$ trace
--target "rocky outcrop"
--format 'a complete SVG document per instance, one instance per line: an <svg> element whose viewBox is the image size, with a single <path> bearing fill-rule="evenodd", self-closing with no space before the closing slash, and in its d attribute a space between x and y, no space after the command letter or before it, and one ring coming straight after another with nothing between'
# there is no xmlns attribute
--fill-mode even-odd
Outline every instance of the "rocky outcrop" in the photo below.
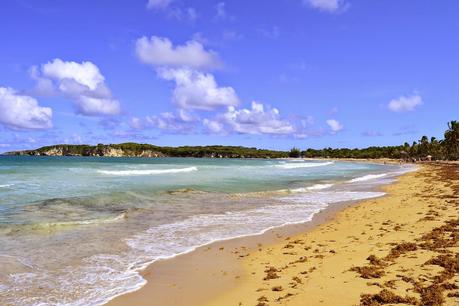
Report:
<svg viewBox="0 0 459 306"><path fill-rule="evenodd" d="M42 156L85 156L96 157L100 156L111 157L143 157L147 158L170 157L216 158L275 158L288 157L287 152L281 151L263 150L255 148L250 148L238 146L222 146L218 145L212 146L192 146L170 147L163 147L150 144L135 143L129 142L128 143L87 145L88 144L60 144L42 147L34 150L27 150L4 153L3 155L19 155Z"/></svg>
<svg viewBox="0 0 459 306"><path fill-rule="evenodd" d="M73 156L110 157L144 157L148 158L167 157L163 153L151 150L143 150L139 152L127 151L120 148L116 148L109 145L99 146L91 147L78 153L69 149L65 146L56 146L49 148L38 150L28 150L8 152L3 155L24 156L22 155L41 156Z"/></svg>
<svg viewBox="0 0 459 306"><path fill-rule="evenodd" d="M102 150L97 150L97 152L93 152L96 154L90 156L96 156L115 157L122 157L127 156L123 150L115 148L108 146L104 146Z"/></svg>
<svg viewBox="0 0 459 306"><path fill-rule="evenodd" d="M37 152L40 153L36 155L53 156L65 156L66 154L66 153L63 147L56 147L52 148L43 152Z"/></svg>

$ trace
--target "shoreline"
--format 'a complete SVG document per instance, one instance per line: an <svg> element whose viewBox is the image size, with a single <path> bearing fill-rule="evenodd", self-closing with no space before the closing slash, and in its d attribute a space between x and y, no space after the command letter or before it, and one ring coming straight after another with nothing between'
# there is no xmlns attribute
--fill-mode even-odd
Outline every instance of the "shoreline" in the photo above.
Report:
<svg viewBox="0 0 459 306"><path fill-rule="evenodd" d="M226 305L256 305L261 306L281 304L286 305L368 305L399 304L422 305L457 305L459 301L459 170L458 164L428 165L422 167L416 172L403 175L395 183L382 187L388 194L381 198L365 200L338 212L331 221L319 225L311 230L252 252L242 260L242 265L249 275L241 284L202 304L207 306Z"/></svg>
<svg viewBox="0 0 459 306"><path fill-rule="evenodd" d="M349 208L359 205L363 202L380 198L381 197L362 200L346 201L331 204L324 209L313 215L312 220L287 224L267 229L262 232L211 242L184 253L175 255L170 258L160 259L150 264L143 270L138 273L147 281L141 288L115 297L105 304L110 306L133 305L172 305L176 306L187 305L201 305L216 296L236 287L249 276L241 266L240 260L262 246L280 243L287 237L294 236L312 231L319 226L333 221L337 214ZM375 191L384 191L385 187L396 184L400 177L406 175L406 173L396 177L395 181L389 184L379 185L371 189ZM195 274L195 278L200 280L199 287L192 283L188 274ZM377 164L382 164L388 160L372 160ZM203 280L207 284L204 291L200 290ZM220 271L222 276L216 278L215 271ZM176 296L181 296L178 300L170 299ZM225 265L224 270L218 268ZM193 266L193 272L188 271ZM387 197L387 192L382 197Z"/></svg>

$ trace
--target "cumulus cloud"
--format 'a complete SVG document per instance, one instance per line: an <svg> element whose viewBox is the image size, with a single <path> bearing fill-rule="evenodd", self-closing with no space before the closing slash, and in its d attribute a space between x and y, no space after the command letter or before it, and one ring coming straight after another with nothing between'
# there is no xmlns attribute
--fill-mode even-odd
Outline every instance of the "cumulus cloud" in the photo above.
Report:
<svg viewBox="0 0 459 306"><path fill-rule="evenodd" d="M74 80L77 84L81 84L83 86L87 86L91 90L95 90L100 84L104 82L105 78L100 72L97 66L90 62L86 62L78 63L70 61L69 62L65 62L60 59L56 59L43 65L42 66L42 72L44 76L52 79L61 80Z"/></svg>
<svg viewBox="0 0 459 306"><path fill-rule="evenodd" d="M174 0L148 0L147 4L147 8L150 9L164 9L168 7L173 1Z"/></svg>
<svg viewBox="0 0 459 306"><path fill-rule="evenodd" d="M143 118L134 117L130 119L129 126L134 129L157 128L167 132L174 133L179 133L184 134L192 132L195 128L198 122L199 122L199 118L188 112L182 109L179 109L175 112L164 112L157 115L147 116Z"/></svg>
<svg viewBox="0 0 459 306"><path fill-rule="evenodd" d="M414 94L415 95L407 96L402 96L397 99L394 99L389 102L388 106L389 110L393 111L394 112L406 112L413 111L419 106L422 104L422 98L420 95Z"/></svg>
<svg viewBox="0 0 459 306"><path fill-rule="evenodd" d="M139 59L144 63L152 65L155 67L186 67L196 69L209 69L221 67L221 63L216 53L211 50L205 50L204 46L199 42L195 40L190 40L183 45L173 46L172 42L167 38L155 36L148 38L144 36L136 41L136 53Z"/></svg>
<svg viewBox="0 0 459 306"><path fill-rule="evenodd" d="M241 109L235 108L241 103L235 91L232 87L219 86L212 74L203 70L220 67L220 61L216 53L205 49L197 39L190 40L186 44L176 46L167 38L152 36L151 38L143 37L136 41L136 52L139 59L144 63L152 65L160 78L174 82L175 86L172 97L172 101L179 111L175 113L168 112L142 119L134 118L130 126L138 128L153 127L172 132L188 132L199 125L207 132L217 134L227 134L231 133L283 135L293 134L296 129L290 122L281 118L278 109L265 106L261 103L253 102L250 109L243 108ZM227 111L214 115L213 119L207 118L200 120L187 120L181 112L206 111L213 111L226 106ZM217 5L217 9L223 9L223 5Z"/></svg>
<svg viewBox="0 0 459 306"><path fill-rule="evenodd" d="M43 107L39 106L37 100L29 96L19 94L14 90L10 88L0 87L0 123L1 123L10 128L19 129L46 129L52 127L52 109L48 107Z"/></svg>
<svg viewBox="0 0 459 306"><path fill-rule="evenodd" d="M327 124L331 130L332 133L335 134L342 130L344 127L340 122L334 119L330 119L326 121Z"/></svg>
<svg viewBox="0 0 459 306"><path fill-rule="evenodd" d="M173 92L173 101L180 109L212 110L219 107L226 106L235 106L239 104L239 100L233 88L231 87L219 87L213 75L209 73L205 73L189 69L184 68L182 69L158 69L158 75L163 79L175 82L176 86Z"/></svg>
<svg viewBox="0 0 459 306"><path fill-rule="evenodd" d="M348 7L348 3L344 0L303 0L303 3L315 9L326 12L333 13L339 12L344 10Z"/></svg>
<svg viewBox="0 0 459 306"><path fill-rule="evenodd" d="M292 134L295 130L294 126L289 122L281 119L278 109L274 108L266 107L261 103L253 101L251 105L251 109L239 109L239 110L232 106L228 107L227 112L223 114L221 120L230 127L232 131L244 134L279 134L277 135L286 134Z"/></svg>
<svg viewBox="0 0 459 306"><path fill-rule="evenodd" d="M203 124L205 128L209 133L214 134L220 134L225 132L224 129L224 125L220 122L216 120L204 119L203 122Z"/></svg>
<svg viewBox="0 0 459 306"><path fill-rule="evenodd" d="M38 67L35 66L31 68L30 73L31 77L37 81L37 91L41 94L60 94L73 100L77 107L78 112L84 115L92 116L107 115L116 115L120 113L121 108L118 100L113 98L109 89L105 83L105 78L96 65L88 61L80 63L58 59L53 60Z"/></svg>
<svg viewBox="0 0 459 306"><path fill-rule="evenodd" d="M112 99L100 98L92 97L84 95L78 98L78 105L79 111L83 114L90 116L107 115L115 115L119 114L120 110L120 106L118 101Z"/></svg>

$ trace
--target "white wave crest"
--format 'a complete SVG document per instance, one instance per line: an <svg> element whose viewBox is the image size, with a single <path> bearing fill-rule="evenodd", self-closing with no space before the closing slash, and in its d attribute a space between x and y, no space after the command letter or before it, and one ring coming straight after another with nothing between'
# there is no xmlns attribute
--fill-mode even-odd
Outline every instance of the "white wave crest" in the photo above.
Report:
<svg viewBox="0 0 459 306"><path fill-rule="evenodd" d="M7 188L12 186L14 184L0 184L0 188Z"/></svg>
<svg viewBox="0 0 459 306"><path fill-rule="evenodd" d="M183 173L190 172L199 170L197 168L197 167L192 166L194 167L181 168L171 169L159 169L137 170L99 170L96 172L107 175L120 176L128 176L151 175L166 174Z"/></svg>
<svg viewBox="0 0 459 306"><path fill-rule="evenodd" d="M333 184L316 184L314 185L306 188L309 190L319 190L329 188L333 186Z"/></svg>
<svg viewBox="0 0 459 306"><path fill-rule="evenodd" d="M315 184L315 185L304 188L300 188L290 189L290 192L294 193L298 193L310 191L320 190L329 188L333 186L333 184Z"/></svg>
<svg viewBox="0 0 459 306"><path fill-rule="evenodd" d="M366 181L380 178L384 177L388 175L387 173L382 173L384 174L371 174L356 178L353 179L349 181L350 183Z"/></svg>
<svg viewBox="0 0 459 306"><path fill-rule="evenodd" d="M302 163L298 162L294 163L288 163L277 165L274 167L286 169L305 168L318 167L325 166L333 164L333 162L314 163L306 162Z"/></svg>

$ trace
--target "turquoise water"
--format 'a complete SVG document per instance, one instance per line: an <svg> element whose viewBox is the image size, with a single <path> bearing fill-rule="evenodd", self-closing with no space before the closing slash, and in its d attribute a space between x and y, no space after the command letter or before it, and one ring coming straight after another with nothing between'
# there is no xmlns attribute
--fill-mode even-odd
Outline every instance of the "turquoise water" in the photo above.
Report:
<svg viewBox="0 0 459 306"><path fill-rule="evenodd" d="M212 241L259 233L271 227L310 220L314 214L333 203L382 196L381 192L373 191L376 185L388 182L401 173L408 170L397 166L321 161L279 160L160 158L22 157L0 157L0 304L29 305L99 305L119 294L140 288L145 282L137 272L156 259L171 257Z"/></svg>

